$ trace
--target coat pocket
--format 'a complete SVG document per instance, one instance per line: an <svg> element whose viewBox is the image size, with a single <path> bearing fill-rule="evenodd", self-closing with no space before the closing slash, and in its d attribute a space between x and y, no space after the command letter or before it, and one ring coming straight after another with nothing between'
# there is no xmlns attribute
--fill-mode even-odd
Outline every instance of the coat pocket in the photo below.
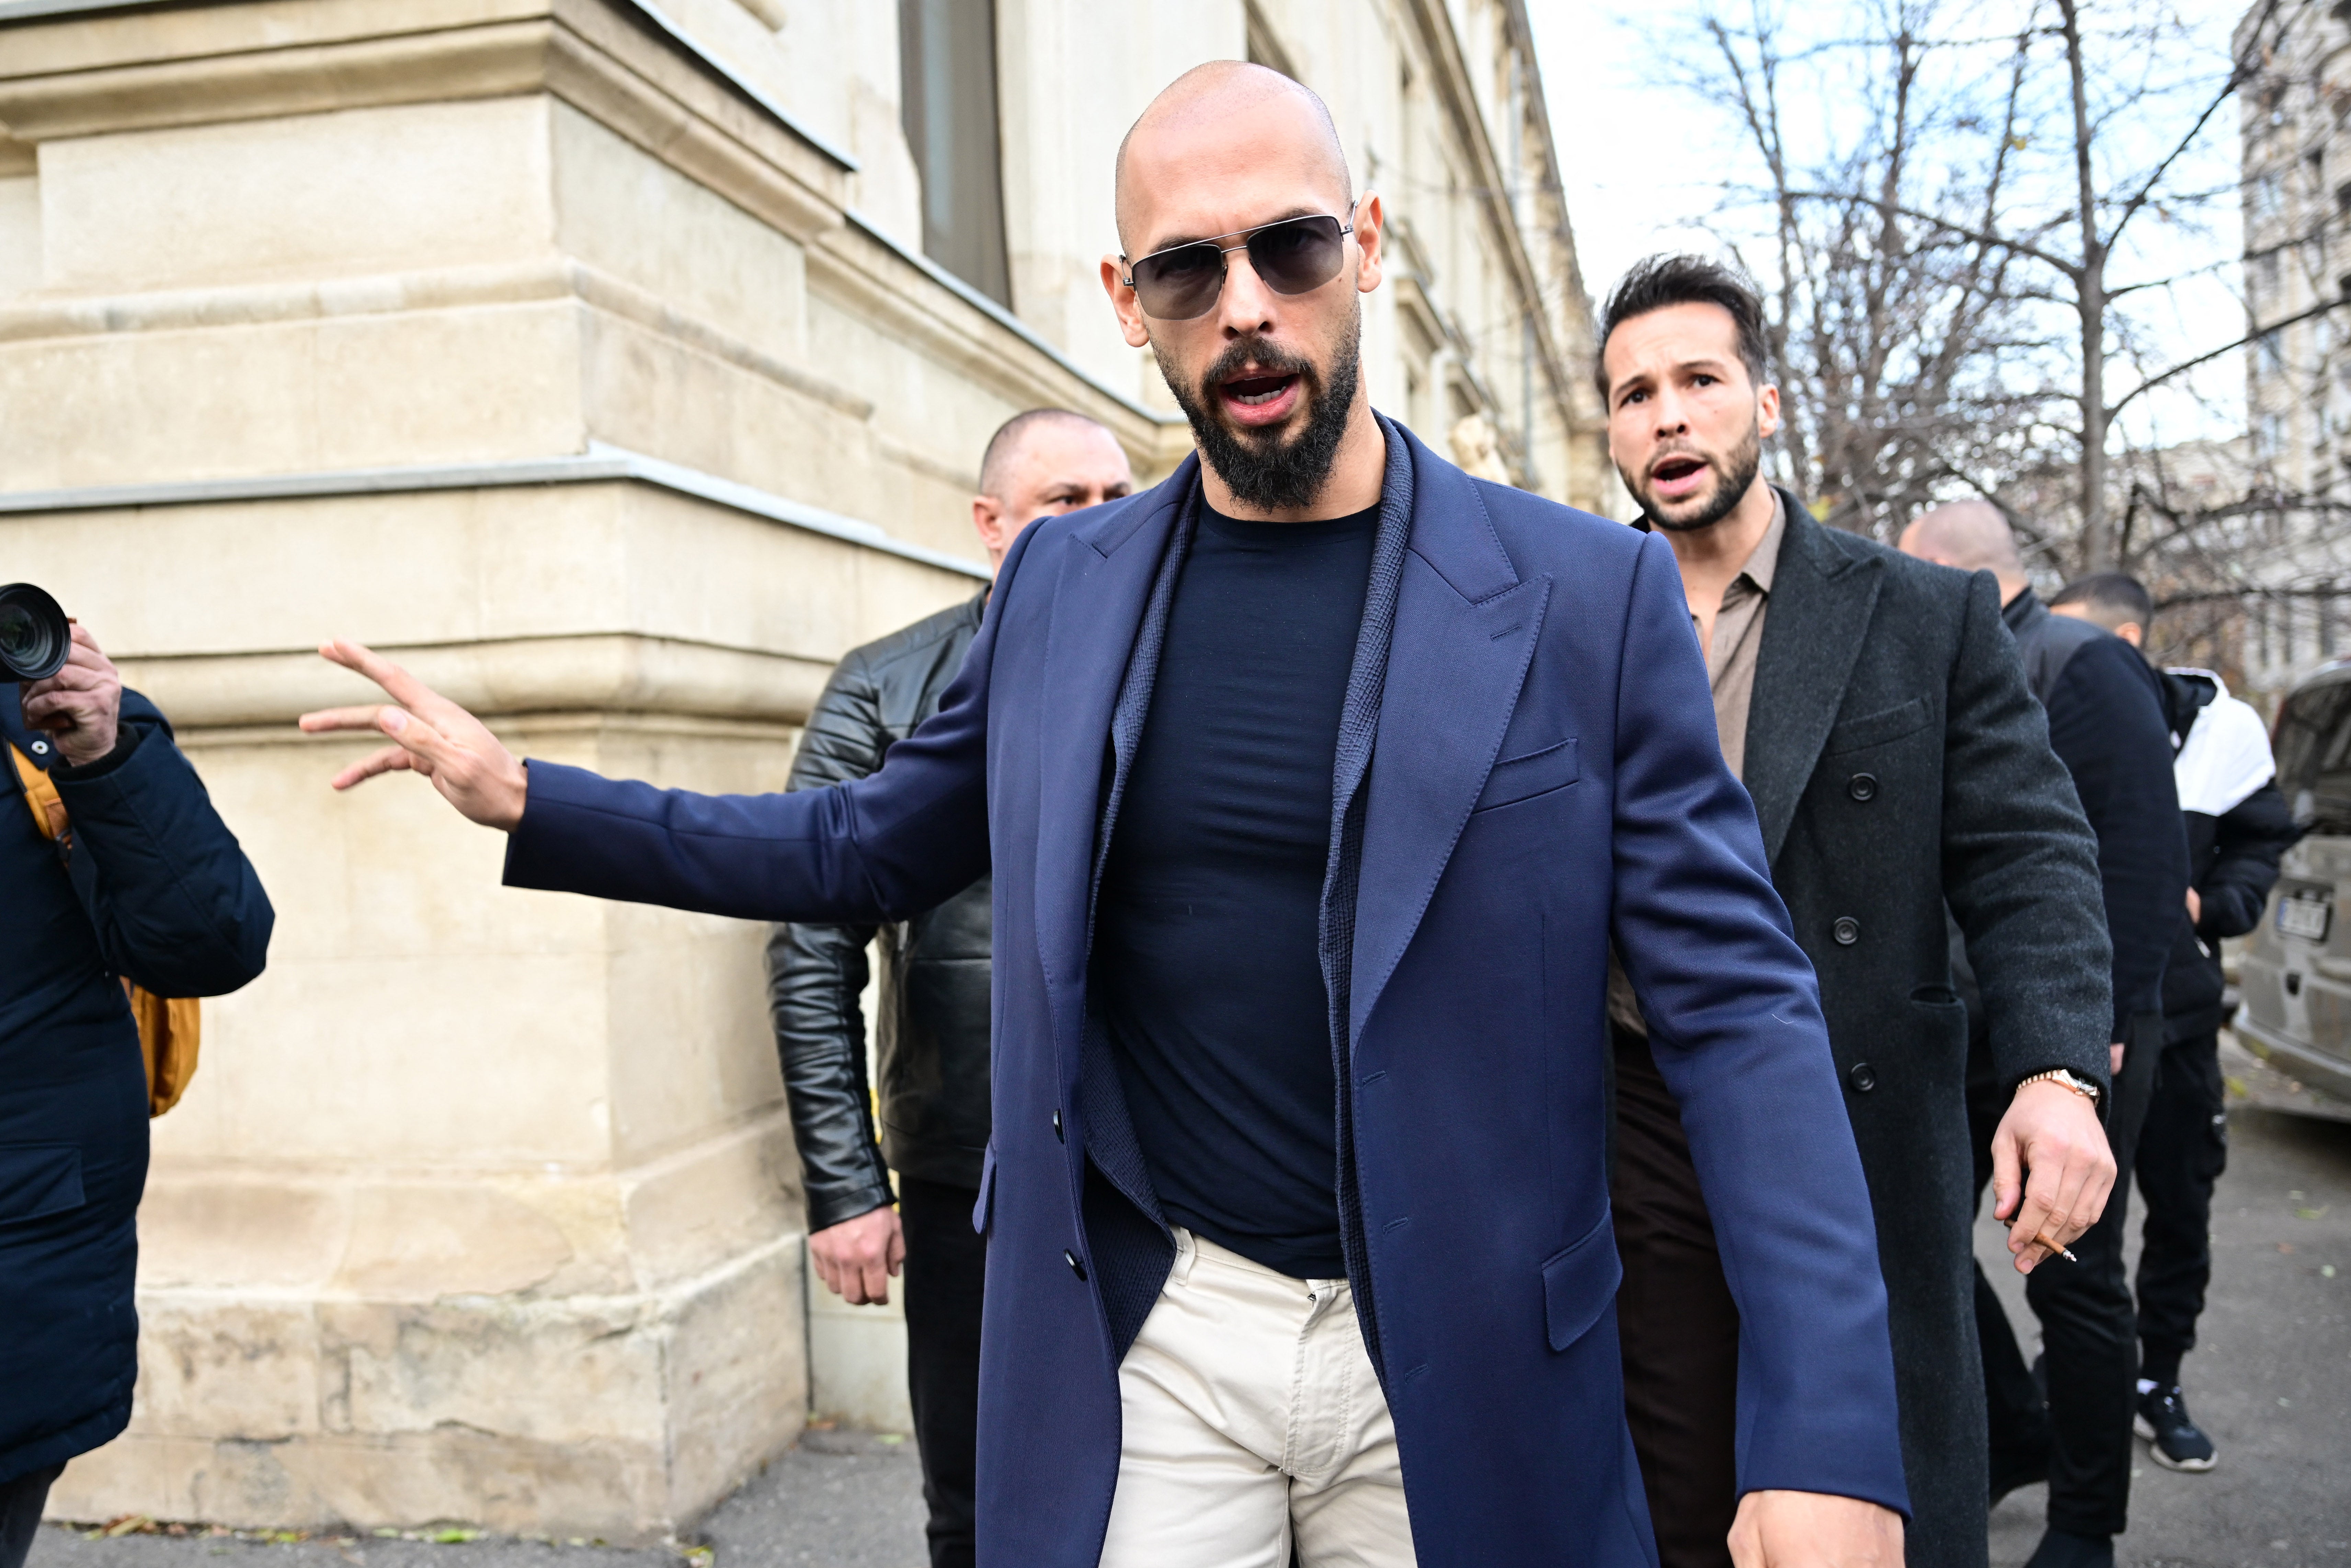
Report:
<svg viewBox="0 0 2351 1568"><path fill-rule="evenodd" d="M85 1202L80 1148L73 1145L0 1145L0 1225L35 1220L81 1207Z"/></svg>
<svg viewBox="0 0 2351 1568"><path fill-rule="evenodd" d="M1575 783L1579 778L1578 740L1569 737L1539 750L1497 762L1474 809L1483 810L1523 800Z"/></svg>
<svg viewBox="0 0 2351 1568"><path fill-rule="evenodd" d="M972 1214L972 1225L976 1233L986 1237L992 1222L992 1203L997 1166L997 1157L993 1140L985 1146L979 1188Z"/></svg>
<svg viewBox="0 0 2351 1568"><path fill-rule="evenodd" d="M1549 1342L1553 1351L1563 1351L1588 1333L1613 1301L1622 1278L1622 1264L1614 1243L1612 1218L1604 1208L1600 1220L1582 1238L1541 1265Z"/></svg>
<svg viewBox="0 0 2351 1568"><path fill-rule="evenodd" d="M1925 727L1932 715L1924 697L1915 697L1897 706L1842 722L1832 729L1823 747L1825 754L1835 754L1865 748L1896 739Z"/></svg>

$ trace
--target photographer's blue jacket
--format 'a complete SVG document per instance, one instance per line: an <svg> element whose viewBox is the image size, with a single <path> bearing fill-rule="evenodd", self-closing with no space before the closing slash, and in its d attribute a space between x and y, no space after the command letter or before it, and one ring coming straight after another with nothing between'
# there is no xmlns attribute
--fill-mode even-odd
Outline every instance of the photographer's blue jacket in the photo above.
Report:
<svg viewBox="0 0 2351 1568"><path fill-rule="evenodd" d="M236 989L262 972L274 914L255 873L154 706L126 690L117 750L83 768L65 767L50 738L24 726L17 685L0 683L0 732L54 781L71 820L70 862L37 828L15 774L0 764L0 1483L106 1443L128 1424L136 1370L136 1214L148 1165L148 1096L139 1037L119 977L168 997L213 996Z"/></svg>
<svg viewBox="0 0 2351 1568"><path fill-rule="evenodd" d="M1664 540L1468 476L1384 420L1388 464L1364 624L1340 734L1322 955L1332 1002L1342 1234L1361 1327L1394 1413L1417 1560L1426 1568L1544 1563L1641 1568L1656 1561L1624 1410L1614 1297L1620 1272L1607 1203L1604 983L1612 936L1641 995L1661 1068L1677 1093L1740 1315L1739 1484L1845 1494L1907 1508L1886 1311L1871 1208L1810 967L1770 880L1753 805L1722 761L1708 685L1673 557ZM755 918L868 923L906 917L994 869L993 1131L975 1218L989 1236L979 1413L978 1562L987 1568L1094 1568L1120 1466L1119 1362L1163 1281L1170 1256L1116 1081L1089 1024L1089 893L1165 620L1163 561L1200 486L1191 460L1150 492L1031 525L1006 560L982 628L944 706L870 777L833 788L761 797L698 797L536 762L507 862L507 882Z"/></svg>

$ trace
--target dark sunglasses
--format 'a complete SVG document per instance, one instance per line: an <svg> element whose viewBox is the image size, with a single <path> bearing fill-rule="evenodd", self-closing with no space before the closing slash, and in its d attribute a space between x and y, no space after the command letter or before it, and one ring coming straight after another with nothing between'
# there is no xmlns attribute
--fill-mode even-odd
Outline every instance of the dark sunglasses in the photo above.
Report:
<svg viewBox="0 0 2351 1568"><path fill-rule="evenodd" d="M1284 295L1304 294L1327 283L1337 275L1343 262L1344 238L1353 231L1332 216L1312 214L1171 247L1132 262L1125 285L1134 289L1144 314L1164 320L1193 319L1210 311L1219 297L1228 273L1227 254L1246 248L1253 269L1270 289ZM1228 238L1244 243L1228 246L1217 243Z"/></svg>

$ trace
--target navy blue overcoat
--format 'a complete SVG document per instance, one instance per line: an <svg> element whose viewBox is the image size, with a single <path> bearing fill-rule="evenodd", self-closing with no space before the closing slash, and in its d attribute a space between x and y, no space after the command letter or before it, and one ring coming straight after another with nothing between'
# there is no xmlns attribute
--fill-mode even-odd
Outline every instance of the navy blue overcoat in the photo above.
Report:
<svg viewBox="0 0 2351 1568"><path fill-rule="evenodd" d="M123 694L118 752L81 768L64 768L50 738L24 727L17 685L0 683L0 733L49 775L69 813L73 841L68 857L39 831L8 762L0 759L0 1483L53 1465L112 1439L129 1421L136 1371L136 1214L148 1166L149 1098L138 1031L118 977L127 977L163 997L204 997L235 990L262 971L275 915L256 875L155 707L133 691Z"/></svg>
<svg viewBox="0 0 2351 1568"><path fill-rule="evenodd" d="M1722 764L1708 690L1672 556L1662 539L1465 475L1388 422L1387 512L1405 536L1373 726L1340 747L1338 791L1362 791L1352 935L1332 966L1343 1071L1341 1189L1358 1204L1350 1272L1394 1414L1420 1563L1654 1564L1646 1506L1623 1416L1605 1151L1604 973L1612 934L1642 998L1663 1070L1677 1092L1741 1317L1740 1484L1836 1492L1905 1507L1891 1359L1869 1200L1834 1073L1813 974L1770 883L1751 802ZM1006 562L981 633L943 708L866 779L824 790L751 798L699 797L533 763L527 811L509 846L507 881L755 918L875 922L922 910L994 865L994 1135L977 1215L989 1235L980 1420L979 1562L993 1568L1091 1568L1098 1560L1117 1471L1121 1428L1113 1299L1134 1260L1104 1256L1084 1217L1092 1085L1084 1085L1090 888L1113 725L1160 563L1199 486L1191 461L1150 492L1031 526Z"/></svg>

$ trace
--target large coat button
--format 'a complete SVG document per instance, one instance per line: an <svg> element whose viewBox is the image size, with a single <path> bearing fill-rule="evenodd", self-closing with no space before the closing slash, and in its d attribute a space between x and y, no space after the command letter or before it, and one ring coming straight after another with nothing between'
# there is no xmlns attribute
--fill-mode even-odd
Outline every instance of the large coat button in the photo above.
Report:
<svg viewBox="0 0 2351 1568"><path fill-rule="evenodd" d="M1851 916L1840 916L1833 923L1832 932L1834 939L1840 946L1851 946L1857 942L1860 932L1859 923Z"/></svg>
<svg viewBox="0 0 2351 1568"><path fill-rule="evenodd" d="M1878 784L1874 775L1865 772L1852 775L1848 784L1848 793L1855 801L1866 802L1873 800L1877 791Z"/></svg>
<svg viewBox="0 0 2351 1568"><path fill-rule="evenodd" d="M1860 1092L1868 1092L1876 1087L1876 1080L1874 1071L1867 1061L1858 1061L1848 1070L1847 1080L1853 1089Z"/></svg>
<svg viewBox="0 0 2351 1568"><path fill-rule="evenodd" d="M1064 1255L1065 1260L1080 1281L1085 1281L1089 1276L1082 1261L1071 1251L1065 1249Z"/></svg>

